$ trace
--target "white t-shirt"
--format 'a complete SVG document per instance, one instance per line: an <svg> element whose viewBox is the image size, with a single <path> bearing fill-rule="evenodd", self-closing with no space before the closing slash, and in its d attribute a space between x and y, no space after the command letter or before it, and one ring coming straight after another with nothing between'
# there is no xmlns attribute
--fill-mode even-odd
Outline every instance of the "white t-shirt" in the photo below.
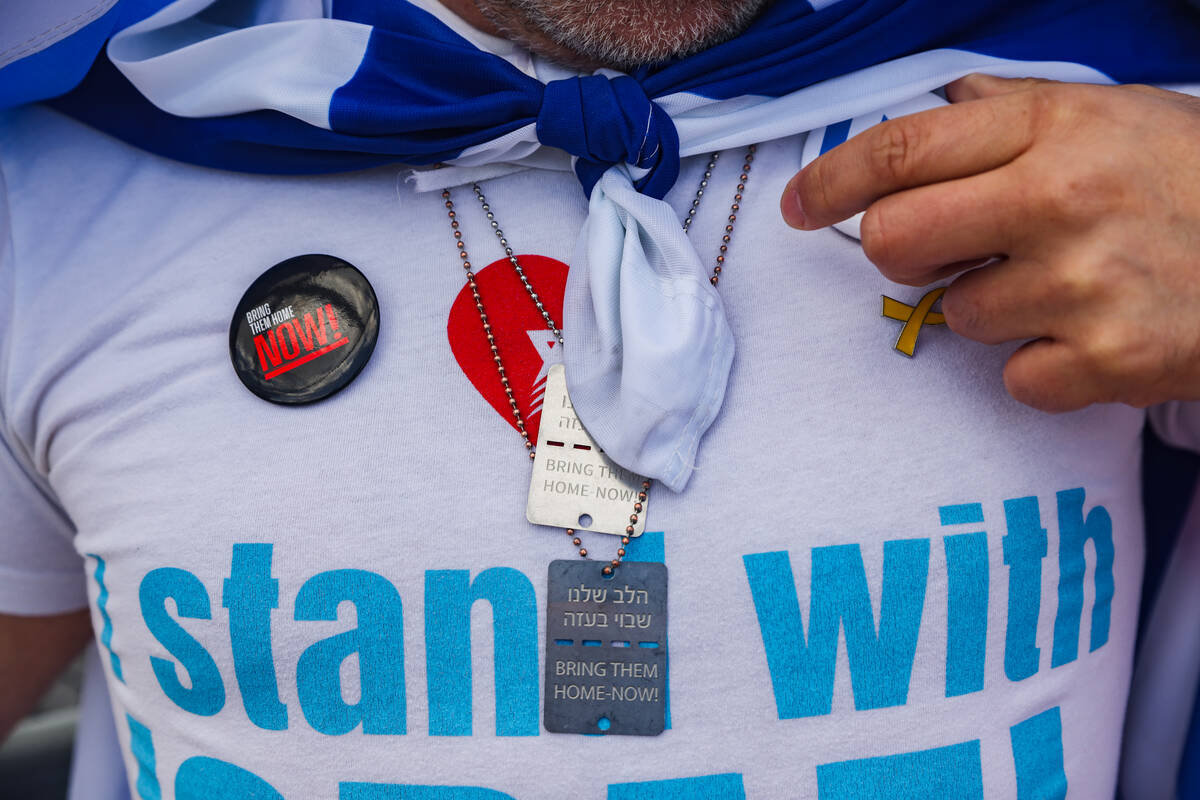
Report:
<svg viewBox="0 0 1200 800"><path fill-rule="evenodd" d="M778 196L800 163L803 136L759 146L719 286L739 345L726 404L707 438L698 471L684 494L651 493L646 534L629 547L630 560L664 560L669 570L669 728L658 737L554 735L541 727L547 564L575 555L564 532L525 522L530 467L490 364L455 357L483 335L470 302L451 307L467 291L441 195L414 193L399 167L317 178L237 175L173 163L133 149L41 108L10 113L0 129L8 224L0 269L0 611L41 615L90 604L135 798L635 800L1046 797L1107 797L1114 791L1143 562L1139 461L1143 412L1111 404L1051 417L1019 405L1004 392L1000 369L1013 347L982 347L925 320L913 359L893 350L905 322L880 315L882 295L915 309L926 291L887 283L842 233L790 231L778 217ZM378 344L368 367L342 392L308 407L278 407L248 393L232 370L227 343L230 318L245 289L269 266L303 253L332 253L357 266L373 284L382 314ZM587 204L571 174L537 169L482 184L502 229L553 308ZM525 402L555 350L468 187L454 190L458 218L518 396ZM722 156L689 235L715 263L742 153ZM705 164L690 159L670 200L683 219ZM1175 441L1197 438L1177 406L1160 411ZM593 534L586 547L609 559L616 539Z"/></svg>

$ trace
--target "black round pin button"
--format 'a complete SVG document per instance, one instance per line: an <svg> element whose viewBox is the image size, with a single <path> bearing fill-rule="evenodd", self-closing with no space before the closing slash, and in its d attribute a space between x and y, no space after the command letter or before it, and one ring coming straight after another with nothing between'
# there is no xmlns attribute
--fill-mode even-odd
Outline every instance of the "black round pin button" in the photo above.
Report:
<svg viewBox="0 0 1200 800"><path fill-rule="evenodd" d="M290 405L312 403L336 393L355 379L370 359L378 337L379 312L377 296L365 276L349 262L331 255L311 254L290 258L266 270L245 292L231 321L229 341L231 359L238 377L251 392L270 402Z"/></svg>

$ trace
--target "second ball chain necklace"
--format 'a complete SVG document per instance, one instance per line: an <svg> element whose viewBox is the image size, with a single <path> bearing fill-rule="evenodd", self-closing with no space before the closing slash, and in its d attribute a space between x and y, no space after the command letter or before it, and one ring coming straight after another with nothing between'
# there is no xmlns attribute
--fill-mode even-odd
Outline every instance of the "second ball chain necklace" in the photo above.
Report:
<svg viewBox="0 0 1200 800"><path fill-rule="evenodd" d="M535 444L531 439L507 375L492 326L481 296L449 189L443 189L442 193L462 267L491 352L492 360L496 368L517 429L531 460L536 456ZM491 227L523 287L560 346L564 343L561 329L530 282L478 184L473 184L472 189ZM750 145L746 153L709 282L717 287L724 268L731 239L756 150L756 145ZM620 566L639 516L643 515L651 484L650 480L643 480L627 526L614 559L601 570L608 577ZM689 232L720 155L715 151L710 157L682 226L685 233ZM588 551L574 528L567 527L566 532L582 558L588 558Z"/></svg>

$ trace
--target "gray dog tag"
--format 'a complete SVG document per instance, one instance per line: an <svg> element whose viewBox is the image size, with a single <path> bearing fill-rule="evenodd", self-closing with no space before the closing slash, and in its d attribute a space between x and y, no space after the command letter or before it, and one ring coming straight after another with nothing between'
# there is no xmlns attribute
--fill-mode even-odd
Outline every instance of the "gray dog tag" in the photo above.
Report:
<svg viewBox="0 0 1200 800"><path fill-rule="evenodd" d="M662 563L624 562L610 578L602 575L603 561L555 560L549 565L545 678L544 724L547 731L556 733L656 735L664 731L667 681L667 567Z"/></svg>

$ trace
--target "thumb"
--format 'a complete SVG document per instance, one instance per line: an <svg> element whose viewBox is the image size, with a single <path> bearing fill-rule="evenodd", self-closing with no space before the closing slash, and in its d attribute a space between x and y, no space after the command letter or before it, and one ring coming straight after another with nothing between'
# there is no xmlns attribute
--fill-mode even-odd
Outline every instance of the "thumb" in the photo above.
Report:
<svg viewBox="0 0 1200 800"><path fill-rule="evenodd" d="M950 83L946 87L947 96L951 102L955 103L998 96L1029 89L1042 85L1056 82L1037 78L1004 78L978 73L973 73Z"/></svg>

